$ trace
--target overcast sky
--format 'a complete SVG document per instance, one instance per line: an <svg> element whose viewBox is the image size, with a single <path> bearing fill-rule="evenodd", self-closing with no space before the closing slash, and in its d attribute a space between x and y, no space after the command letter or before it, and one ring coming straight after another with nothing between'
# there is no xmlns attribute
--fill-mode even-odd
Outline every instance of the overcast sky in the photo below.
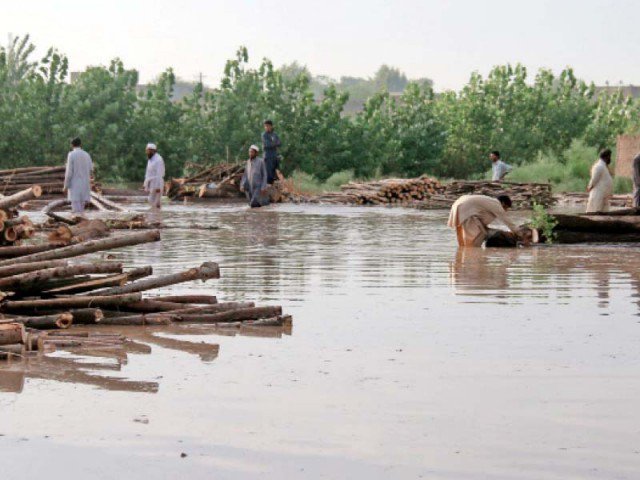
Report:
<svg viewBox="0 0 640 480"><path fill-rule="evenodd" d="M520 62L535 70L542 66L558 71L568 65L573 66L578 76L598 84L611 83L640 84L640 0L352 0L348 1L260 0L168 0L54 1L17 0L3 3L0 18L0 33L19 35L30 33L41 54L51 45L68 55L73 72L90 65L107 64L112 57L122 57L126 66L139 70L143 82L152 79L169 66L181 77L191 81L202 71L206 83L217 85L227 59L232 57L238 46L246 45L253 64L267 56L278 66L295 60L308 66L314 74L362 76L371 76L382 63L400 67L410 78L428 77L433 79L437 90L462 87L473 70L485 74L493 65Z"/></svg>

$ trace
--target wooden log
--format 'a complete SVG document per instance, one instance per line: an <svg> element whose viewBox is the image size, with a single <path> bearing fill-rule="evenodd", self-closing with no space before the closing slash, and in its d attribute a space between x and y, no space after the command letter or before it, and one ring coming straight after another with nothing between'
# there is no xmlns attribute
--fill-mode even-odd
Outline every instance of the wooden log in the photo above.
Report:
<svg viewBox="0 0 640 480"><path fill-rule="evenodd" d="M46 244L26 245L0 247L0 258L10 258L23 257L31 254L49 251L65 246L65 243L50 243ZM4 265L14 266L12 261L8 261ZM33 263L31 262L22 262L25 263Z"/></svg>
<svg viewBox="0 0 640 480"><path fill-rule="evenodd" d="M19 323L6 323L4 324L0 324L0 345L14 344L19 343L24 343L26 338L26 334L25 329L23 324Z"/></svg>
<svg viewBox="0 0 640 480"><path fill-rule="evenodd" d="M144 313L148 313L167 312L174 310L181 310L185 308L185 304L174 303L163 301L158 301L154 299L144 299L144 300L126 305L126 310L131 311Z"/></svg>
<svg viewBox="0 0 640 480"><path fill-rule="evenodd" d="M106 317L99 323L102 325L118 325L122 326L133 325L133 326L137 325L141 326L146 325L154 326L155 325L169 325L176 317L168 315L152 317L145 315L135 315L133 316L111 317Z"/></svg>
<svg viewBox="0 0 640 480"><path fill-rule="evenodd" d="M15 242L17 240L18 236L16 229L13 227L5 227L2 233L3 237L6 242L11 243Z"/></svg>
<svg viewBox="0 0 640 480"><path fill-rule="evenodd" d="M8 311L35 310L79 308L98 308L120 306L135 302L140 301L142 297L141 293L137 292L123 295L101 296L79 296L49 299L26 300L6 301L0 306L2 310Z"/></svg>
<svg viewBox="0 0 640 480"><path fill-rule="evenodd" d="M223 302L225 303L220 303L208 305L203 305L185 308L180 310L174 310L170 313L177 314L214 314L234 310L245 309L255 307L254 302Z"/></svg>
<svg viewBox="0 0 640 480"><path fill-rule="evenodd" d="M10 208L15 207L21 203L36 198L40 197L42 193L42 189L37 184L20 192L0 199L0 209L6 209Z"/></svg>
<svg viewBox="0 0 640 480"><path fill-rule="evenodd" d="M71 241L80 242L92 239L103 238L108 236L110 232L110 229L104 221L97 219L92 220L84 220L75 225L61 225L48 235L48 240L52 242L63 242L70 243Z"/></svg>
<svg viewBox="0 0 640 480"><path fill-rule="evenodd" d="M68 312L63 313L43 316L19 317L15 317L15 321L24 324L26 327L38 329L65 329L70 327L73 321L73 315Z"/></svg>
<svg viewBox="0 0 640 480"><path fill-rule="evenodd" d="M108 207L109 207L114 210L122 212L126 212L128 210L121 206L102 195L99 194L95 192L91 192L91 197Z"/></svg>
<svg viewBox="0 0 640 480"><path fill-rule="evenodd" d="M23 263L56 259L69 258L96 252L156 241L160 241L160 232L156 230L110 237L97 240L91 240L77 244L38 253L23 256L15 259L0 261L0 266L7 265L17 262Z"/></svg>
<svg viewBox="0 0 640 480"><path fill-rule="evenodd" d="M270 306L266 307L257 307L234 310L212 314L179 314L179 319L174 321L203 323L222 323L247 320L253 320L263 318L275 317L282 314L282 308L279 306Z"/></svg>
<svg viewBox="0 0 640 480"><path fill-rule="evenodd" d="M208 295L168 295L166 296L151 297L150 299L158 301L163 301L175 303L192 304L214 304L218 303L216 296Z"/></svg>
<svg viewBox="0 0 640 480"><path fill-rule="evenodd" d="M220 278L220 273L218 264L213 262L205 262L199 267L190 269L186 271L137 281L121 287L114 287L93 293L96 295L113 295L134 292L139 292L194 280L203 280Z"/></svg>
<svg viewBox="0 0 640 480"><path fill-rule="evenodd" d="M152 275L154 269L150 266L141 267L135 268L127 272L128 280L131 281L146 277Z"/></svg>
<svg viewBox="0 0 640 480"><path fill-rule="evenodd" d="M75 309L69 309L68 311L73 317L73 325L91 325L99 323L104 318L104 314L100 308L79 308ZM49 311L49 313L53 314L66 313L63 311L57 311ZM94 336L98 333L93 333ZM78 334L77 332L74 334Z"/></svg>
<svg viewBox="0 0 640 480"><path fill-rule="evenodd" d="M558 223L554 230L562 230L601 233L607 232L610 233L625 233L640 232L640 215L616 215L600 214L578 215L556 214L554 217Z"/></svg>
<svg viewBox="0 0 640 480"><path fill-rule="evenodd" d="M77 275L108 273L122 273L122 263L110 262L95 262L97 263L78 264L52 268L0 278L0 289L5 291L10 290L30 289L37 285L53 279L66 278L73 277Z"/></svg>
<svg viewBox="0 0 640 480"><path fill-rule="evenodd" d="M74 294L92 291L100 288L125 285L129 278L128 274L124 273L120 274L96 278L67 285L53 288L43 288L43 290L50 294L54 294L58 295L63 294Z"/></svg>

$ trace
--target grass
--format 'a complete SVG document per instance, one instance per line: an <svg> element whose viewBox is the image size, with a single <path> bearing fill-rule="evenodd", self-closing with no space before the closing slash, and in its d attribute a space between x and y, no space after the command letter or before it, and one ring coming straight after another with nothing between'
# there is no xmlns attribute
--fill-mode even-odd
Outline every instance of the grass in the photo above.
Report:
<svg viewBox="0 0 640 480"><path fill-rule="evenodd" d="M351 170L340 171L333 174L324 182L322 182L314 176L304 172L297 170L291 174L289 178L293 183L296 189L305 194L319 194L325 192L334 192L340 190L340 186L354 180L355 179L354 172Z"/></svg>
<svg viewBox="0 0 640 480"><path fill-rule="evenodd" d="M598 155L597 149L587 146L583 142L574 140L570 147L559 157L549 154L540 153L535 161L526 165L514 166L514 170L506 177L506 181L520 182L551 183L555 192L581 192L585 191L590 178L590 170ZM632 188L632 182L629 178L614 177L614 193L629 193ZM613 163L610 168L612 172L616 169Z"/></svg>

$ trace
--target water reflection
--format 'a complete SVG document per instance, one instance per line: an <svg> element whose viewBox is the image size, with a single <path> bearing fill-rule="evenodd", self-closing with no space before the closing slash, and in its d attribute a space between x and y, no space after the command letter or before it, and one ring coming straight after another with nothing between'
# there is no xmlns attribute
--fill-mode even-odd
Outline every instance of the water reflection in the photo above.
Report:
<svg viewBox="0 0 640 480"><path fill-rule="evenodd" d="M22 393L28 379L37 379L92 386L103 390L145 393L158 393L160 386L160 382L148 380L135 380L121 375L131 355L153 355L155 347L193 355L204 363L211 363L219 356L220 344L210 342L217 336L229 337L240 335L267 338L277 338L291 334L291 327L253 327L249 326L229 327L210 325L173 325L157 327L130 327L116 330L112 327L93 327L91 332L117 332L125 335L129 339L120 345L96 348L86 348L72 347L60 349L54 353L32 355L8 360L0 365L0 392ZM66 332L82 335L84 330L72 328ZM174 336L188 336L199 339L193 340L178 339ZM154 378L162 377L159 372Z"/></svg>

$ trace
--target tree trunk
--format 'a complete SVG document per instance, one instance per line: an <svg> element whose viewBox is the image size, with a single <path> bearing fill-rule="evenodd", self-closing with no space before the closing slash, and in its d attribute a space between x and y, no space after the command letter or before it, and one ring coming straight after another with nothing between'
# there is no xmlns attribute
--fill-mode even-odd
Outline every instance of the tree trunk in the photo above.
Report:
<svg viewBox="0 0 640 480"><path fill-rule="evenodd" d="M279 306L269 306L267 307L257 307L234 310L213 314L179 314L179 321L185 322L208 323L222 323L247 320L253 320L263 318L268 318L278 316L282 314L282 308Z"/></svg>
<svg viewBox="0 0 640 480"><path fill-rule="evenodd" d="M65 313L41 316L23 317L16 317L15 321L24 324L26 327L38 329L65 329L70 327L73 321L73 315L66 311Z"/></svg>
<svg viewBox="0 0 640 480"><path fill-rule="evenodd" d="M42 193L41 186L35 185L18 193L17 193L0 199L0 209L7 209L15 207L24 202L32 199L40 197Z"/></svg>
<svg viewBox="0 0 640 480"><path fill-rule="evenodd" d="M107 237L110 233L110 229L104 221L97 219L93 220L84 220L75 225L61 225L48 235L48 240L52 242L62 242L66 243L87 241L87 240Z"/></svg>
<svg viewBox="0 0 640 480"><path fill-rule="evenodd" d="M6 301L2 305L2 309L6 311L35 310L60 309L74 308L111 307L124 305L131 303L140 301L142 297L141 293L130 293L132 294L107 296L80 296L49 299Z"/></svg>
<svg viewBox="0 0 640 480"><path fill-rule="evenodd" d="M165 296L152 297L151 300L188 304L217 304L217 297L210 295L169 295Z"/></svg>
<svg viewBox="0 0 640 480"><path fill-rule="evenodd" d="M29 263L20 264L3 267L0 267L0 278L8 277L41 270L49 268L54 268L68 266L68 262L64 260L57 260L53 261L48 261Z"/></svg>
<svg viewBox="0 0 640 480"><path fill-rule="evenodd" d="M18 262L23 263L56 259L69 258L105 250L107 250L141 244L160 240L160 232L156 230L117 236L96 240L91 240L77 244L25 256L15 259L0 261L0 266L9 265Z"/></svg>
<svg viewBox="0 0 640 480"><path fill-rule="evenodd" d="M45 252L65 246L65 243L47 243L45 244L10 246L0 247L0 258L10 258L13 259L2 264L12 266L16 262L15 258L38 253ZM21 264L24 261L20 260Z"/></svg>
<svg viewBox="0 0 640 480"><path fill-rule="evenodd" d="M73 325L90 325L99 323L104 317L103 311L99 308L80 308L78 309L69 309L68 312L72 314L73 318ZM65 313L64 311L51 311L48 313L54 314ZM77 332L74 334L78 334Z"/></svg>
<svg viewBox="0 0 640 480"><path fill-rule="evenodd" d="M91 192L91 197L114 210L122 212L126 212L127 210L116 203L105 197L95 192Z"/></svg>
<svg viewBox="0 0 640 480"><path fill-rule="evenodd" d="M38 271L21 274L3 278L0 278L0 290L9 291L33 289L35 285L41 284L49 280L56 279L73 277L77 275L108 273L122 273L122 263L108 262L100 262L98 263L80 264L54 268L50 268Z"/></svg>
<svg viewBox="0 0 640 480"><path fill-rule="evenodd" d="M0 345L3 345L19 343L24 343L26 337L24 336L26 335L24 327L21 323L7 323L5 324L0 324Z"/></svg>
<svg viewBox="0 0 640 480"><path fill-rule="evenodd" d="M115 275L107 276L100 278L93 278L93 279L51 289L45 289L46 293L59 295L62 294L74 294L91 291L100 288L124 285L129 279L128 274L124 273Z"/></svg>
<svg viewBox="0 0 640 480"><path fill-rule="evenodd" d="M172 323L172 320L177 318L167 314L161 317L151 317L144 315L140 315L116 317L106 317L99 323L102 325L119 325L123 326L132 325L168 325Z"/></svg>
<svg viewBox="0 0 640 480"><path fill-rule="evenodd" d="M183 272L147 279L137 281L121 287L116 287L96 292L93 294L100 295L111 295L128 293L133 292L139 292L195 280L203 280L220 278L219 265L213 262L205 262L199 267L190 269Z"/></svg>

